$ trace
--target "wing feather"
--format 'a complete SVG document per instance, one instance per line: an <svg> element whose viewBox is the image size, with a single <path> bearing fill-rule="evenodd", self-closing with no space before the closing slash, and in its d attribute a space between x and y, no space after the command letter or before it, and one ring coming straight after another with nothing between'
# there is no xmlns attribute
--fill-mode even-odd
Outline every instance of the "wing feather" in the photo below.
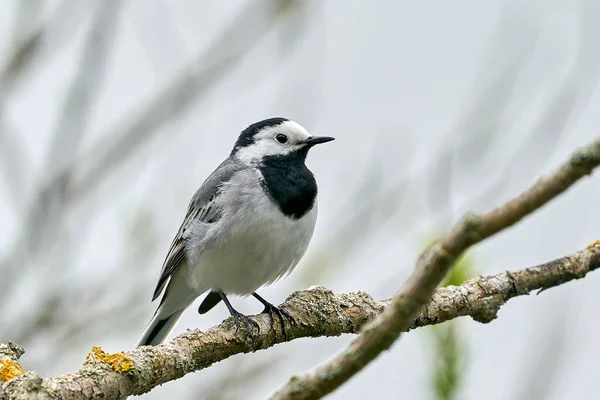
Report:
<svg viewBox="0 0 600 400"><path fill-rule="evenodd" d="M193 218L198 213L192 208L190 208L183 223L182 224L171 245L168 253L162 267L160 277L153 295L152 301L159 297L172 273L178 268L185 259L186 256L185 251L185 234Z"/></svg>
<svg viewBox="0 0 600 400"><path fill-rule="evenodd" d="M153 296L152 301L156 300L160 295L172 275L187 258L186 245L189 230L193 225L197 221L208 224L216 223L222 215L221 210L216 201L220 193L222 187L241 167L235 164L231 159L227 159L211 174L198 190L195 194L190 203L184 220L177 233L170 247L162 267L159 280L155 289Z"/></svg>

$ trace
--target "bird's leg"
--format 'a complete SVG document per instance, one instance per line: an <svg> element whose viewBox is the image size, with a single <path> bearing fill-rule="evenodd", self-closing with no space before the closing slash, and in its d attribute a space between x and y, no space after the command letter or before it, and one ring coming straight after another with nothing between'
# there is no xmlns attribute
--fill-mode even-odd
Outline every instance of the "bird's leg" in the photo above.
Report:
<svg viewBox="0 0 600 400"><path fill-rule="evenodd" d="M273 314L275 313L277 315L281 325L283 335L286 341L287 339L287 334L284 321L284 316L289 320L292 325L296 324L294 317L286 310L282 308L277 307L267 301L256 293L252 293L253 296L262 303L265 307L262 313L266 313L269 314L272 329L274 324Z"/></svg>
<svg viewBox="0 0 600 400"><path fill-rule="evenodd" d="M253 331L251 326L255 326L260 334L260 327L258 323L251 318L235 310L223 292L219 291L219 295L226 305L231 315L234 319L236 326L236 332L239 331L240 325L243 324L249 336L253 337L254 335Z"/></svg>

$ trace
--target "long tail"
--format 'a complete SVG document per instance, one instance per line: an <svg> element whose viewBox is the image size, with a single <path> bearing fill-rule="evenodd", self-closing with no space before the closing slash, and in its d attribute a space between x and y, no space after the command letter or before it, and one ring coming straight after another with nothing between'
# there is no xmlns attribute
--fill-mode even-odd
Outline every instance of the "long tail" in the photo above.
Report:
<svg viewBox="0 0 600 400"><path fill-rule="evenodd" d="M173 328L185 309L196 299L198 293L194 288L190 288L185 275L179 275L175 274L170 280L157 309L152 319L147 326L136 346L137 347L145 345L157 345L163 342L166 337Z"/></svg>
<svg viewBox="0 0 600 400"><path fill-rule="evenodd" d="M193 288L188 285L187 275L175 273L171 278L158 307L154 315L136 345L136 347L147 345L155 346L161 344L172 330L186 308L204 291ZM123 400L127 399L127 397L120 399Z"/></svg>
<svg viewBox="0 0 600 400"><path fill-rule="evenodd" d="M136 348L145 345L157 345L163 342L164 340L173 328L178 320L181 316L184 310L180 310L166 316L161 313L161 309L160 306L137 343ZM130 397L124 397L119 400L126 400Z"/></svg>
<svg viewBox="0 0 600 400"><path fill-rule="evenodd" d="M157 345L163 342L164 340L173 328L183 312L183 310L177 311L170 315L165 316L161 313L159 308L145 330L137 343L136 347L147 345Z"/></svg>

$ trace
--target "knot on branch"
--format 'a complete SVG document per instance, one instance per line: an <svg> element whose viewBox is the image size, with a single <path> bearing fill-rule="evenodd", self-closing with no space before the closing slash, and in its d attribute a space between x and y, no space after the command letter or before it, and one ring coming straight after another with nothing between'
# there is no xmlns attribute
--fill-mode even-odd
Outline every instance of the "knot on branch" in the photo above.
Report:
<svg viewBox="0 0 600 400"><path fill-rule="evenodd" d="M597 166L600 159L600 145L586 147L580 150L575 153L572 158L572 167L582 169L586 175L591 173L596 166Z"/></svg>
<svg viewBox="0 0 600 400"><path fill-rule="evenodd" d="M320 303L325 302L332 299L335 295L333 291L324 287L319 285L315 285L308 288L308 289L301 291L296 291L290 294L286 299L284 303L288 306L293 307L295 303L311 303L316 301Z"/></svg>
<svg viewBox="0 0 600 400"><path fill-rule="evenodd" d="M339 335L345 333L357 333L361 327L381 313L384 307L382 303L375 301L370 295L363 291L341 294L336 294L331 290L321 286L313 286L306 290L293 292L286 300L284 306L291 311L295 317L301 324L312 327L311 334L324 334L330 336ZM315 327L320 328L315 331Z"/></svg>
<svg viewBox="0 0 600 400"><path fill-rule="evenodd" d="M16 361L26 352L23 347L9 340L8 343L0 343L0 358L10 358Z"/></svg>

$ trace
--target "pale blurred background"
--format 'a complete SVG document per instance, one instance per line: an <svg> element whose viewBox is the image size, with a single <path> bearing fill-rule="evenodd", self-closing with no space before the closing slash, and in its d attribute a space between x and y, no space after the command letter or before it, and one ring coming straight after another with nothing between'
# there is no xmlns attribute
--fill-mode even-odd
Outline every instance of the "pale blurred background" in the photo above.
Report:
<svg viewBox="0 0 600 400"><path fill-rule="evenodd" d="M599 136L600 4L597 0L474 1L326 1L8 0L0 4L0 341L13 340L26 347L23 366L47 376L76 371L93 344L112 352L132 348L157 305L149 302L164 258L193 192L230 151L237 134L253 121L281 115L302 123L312 134L336 136L335 142L311 151L308 162L320 185L320 216L309 252L291 277L259 292L273 303L281 303L289 293L318 283L337 292L364 290L376 298L392 297L408 276L421 249L468 210L486 210L501 203L565 160L572 151ZM600 273L540 294L510 301L493 323L484 326L469 319L412 332L331 397L337 399L574 399L597 398L600 321L598 312ZM477 247L460 270L464 277L526 267L577 251L600 237L600 175L594 175L519 225ZM255 354L237 356L151 391L144 399L262 399L295 374L308 371L341 350L353 337L296 340ZM172 336L190 327L209 328L229 316L222 304L206 316L196 314L198 302L185 313ZM243 312L258 313L263 307L253 299L234 298L233 303Z"/></svg>

